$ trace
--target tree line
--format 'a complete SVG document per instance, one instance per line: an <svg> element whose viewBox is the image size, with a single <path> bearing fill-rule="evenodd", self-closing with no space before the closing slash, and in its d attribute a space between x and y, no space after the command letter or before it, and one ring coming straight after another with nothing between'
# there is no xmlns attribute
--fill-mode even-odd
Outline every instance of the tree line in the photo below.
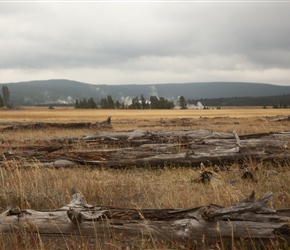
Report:
<svg viewBox="0 0 290 250"><path fill-rule="evenodd" d="M241 97L219 98L215 98L209 99L205 98L199 99L193 99L187 100L188 104L193 104L199 102L200 102L205 106L214 106L218 107L227 106L266 106L271 106L274 108L289 108L290 106L290 94L285 94L283 95L272 96L252 97Z"/></svg>
<svg viewBox="0 0 290 250"><path fill-rule="evenodd" d="M94 109L98 108L105 109L173 109L175 106L174 102L163 97L151 96L147 101L143 94L141 94L140 97L137 96L132 99L130 104L116 100L115 102L110 94L106 98L102 98L99 103L96 103L92 97L88 99L84 98L81 100L76 99L75 106L76 109ZM187 108L187 103L184 96L180 96L178 102L178 104L182 110Z"/></svg>
<svg viewBox="0 0 290 250"><path fill-rule="evenodd" d="M99 108L104 109L172 109L176 106L174 102L163 97L151 96L147 101L142 93L140 97L137 96L132 99L130 104L117 100L115 102L110 94L106 98L102 98L99 103L96 103L94 99L91 96L89 99L83 98L82 100L76 99L75 104L75 109L95 109ZM2 96L0 93L0 108L4 108L10 109L14 107L10 100L10 93L9 89L6 85L2 85ZM177 103L181 109L187 109L187 102L184 96L180 96ZM50 108L53 108L51 104Z"/></svg>

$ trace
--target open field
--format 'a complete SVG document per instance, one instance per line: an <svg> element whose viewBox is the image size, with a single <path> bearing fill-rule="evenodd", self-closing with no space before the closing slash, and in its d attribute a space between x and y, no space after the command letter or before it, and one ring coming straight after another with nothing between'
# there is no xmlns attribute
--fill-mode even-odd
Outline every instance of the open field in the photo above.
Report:
<svg viewBox="0 0 290 250"><path fill-rule="evenodd" d="M255 180L242 180L240 166L236 163L224 167L228 170L217 173L216 177L219 181L207 185L191 182L200 176L199 169L181 166L166 166L160 169L147 167L141 168L133 167L122 169L80 167L76 168L45 169L40 167L34 167L30 169L20 169L17 161L5 161L5 155L6 151L17 152L23 147L37 147L37 139L72 137L100 132L105 130L85 128L87 129L70 129L18 130L0 133L0 151L2 155L2 164L0 170L0 207L2 212L9 206L18 207L22 209L30 208L39 210L48 209L57 209L68 203L70 198L70 189L74 187L82 192L88 203L96 205L111 206L129 208L188 208L207 205L213 203L223 206L227 206L244 198L254 189L258 198L269 191L275 193L270 205L276 208L290 208L290 190L289 186L290 170L290 163L278 164L271 164L267 162L258 162L254 159L245 159L248 168L254 176ZM11 125L27 123L42 122L54 123L97 122L106 120L108 116L112 117L112 131L149 130L194 130L201 129L213 131L231 132L235 130L238 134L247 134L273 132L277 131L284 132L289 131L290 122L287 118L290 114L290 109L239 109L205 110L81 110L58 108L50 110L46 107L28 107L22 110L0 110L0 129ZM168 249L163 245L154 245L147 243L134 248L128 248L113 240L102 245L91 245L86 242L77 241L67 241L65 245L58 245L52 241L31 241L30 236L24 233L20 233L17 238L0 236L0 249L150 249ZM71 146L76 150L90 150L88 147L79 142ZM267 249L288 249L273 241ZM278 122L278 118L286 118ZM215 249L223 249L217 245Z"/></svg>
<svg viewBox="0 0 290 250"><path fill-rule="evenodd" d="M290 116L290 109L269 109L255 108L251 107L242 109L243 108L234 109L231 107L218 110L217 109L211 110L78 110L71 108L63 108L49 109L46 107L26 107L22 110L0 110L0 127L9 123L18 123L45 122L56 123L61 122L65 123L88 122L97 122L106 120L108 116L112 117L113 131L124 131L138 129L153 130L178 129L182 128L187 129L204 129L220 131L226 131L230 132L234 130L240 133L251 133L275 131L283 131L288 130L288 123L273 123L272 120L276 118ZM87 132L91 133L93 131L73 131L73 133L77 133ZM185 123L186 127L182 127L182 120Z"/></svg>
<svg viewBox="0 0 290 250"><path fill-rule="evenodd" d="M286 116L290 116L290 109L274 109L270 108L266 109L250 107L248 108L237 108L235 109L231 107L221 109L203 110L106 110L102 109L98 110L86 110L70 108L61 108L49 109L46 107L24 107L24 110L0 110L1 122L34 122L38 121L53 122L75 122L77 121L92 122L106 119L109 115L113 117L113 120L124 120L124 119L133 121L138 120L158 120L162 118L164 119L185 118L196 118L205 117L209 118L220 117L243 118L257 117Z"/></svg>

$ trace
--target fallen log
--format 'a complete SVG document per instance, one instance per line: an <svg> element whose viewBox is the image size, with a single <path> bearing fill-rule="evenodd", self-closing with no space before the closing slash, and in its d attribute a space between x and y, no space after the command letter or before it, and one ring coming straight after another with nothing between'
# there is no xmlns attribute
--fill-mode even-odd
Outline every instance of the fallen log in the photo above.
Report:
<svg viewBox="0 0 290 250"><path fill-rule="evenodd" d="M64 129L72 129L93 128L99 128L112 129L111 121L111 117L109 116L106 121L98 122L85 122L65 123L47 123L41 122L37 123L15 124L11 126L7 126L1 129L0 131L3 132L13 131L20 130L39 130L51 128Z"/></svg>
<svg viewBox="0 0 290 250"><path fill-rule="evenodd" d="M290 121L290 116L286 117L282 117L273 119L272 121L276 122L285 121Z"/></svg>
<svg viewBox="0 0 290 250"><path fill-rule="evenodd" d="M219 242L228 242L232 245L241 240L246 241L250 244L263 244L270 240L275 240L290 243L290 209L275 209L267 207L268 203L272 197L272 193L267 193L262 197L256 200L254 191L250 196L228 207L213 205L183 209L148 209L120 208L101 206L94 206L87 204L84 198L80 193L73 191L70 203L57 210L43 211L37 211L29 209L23 210L9 208L0 215L0 229L2 233L25 231L27 233L53 237L78 236L86 236L105 241L124 242L132 245L132 240L139 241L146 239L171 243L180 246L193 247L215 245Z"/></svg>
<svg viewBox="0 0 290 250"><path fill-rule="evenodd" d="M290 132L285 132L267 133L244 135L239 135L235 132L231 133L218 133L205 130L183 131L148 131L136 130L127 132L103 132L72 138L63 138L49 142L48 140L38 141L38 148L34 147L27 148L20 146L16 149L17 153L11 151L10 143L7 143L7 151L5 151L6 144L4 140L0 146L3 153L0 157L0 165L6 164L7 160L20 161L19 167L31 166L30 162L32 158L34 163L40 164L45 167L76 167L80 165L86 165L94 167L110 167L119 168L131 166L162 166L165 164L177 164L189 166L199 166L200 162L209 162L212 164L228 164L238 162L243 162L247 159L253 159L259 161L272 161L289 162L289 152ZM86 149L74 151L74 144L78 145L82 144ZM27 163L22 159L27 159Z"/></svg>

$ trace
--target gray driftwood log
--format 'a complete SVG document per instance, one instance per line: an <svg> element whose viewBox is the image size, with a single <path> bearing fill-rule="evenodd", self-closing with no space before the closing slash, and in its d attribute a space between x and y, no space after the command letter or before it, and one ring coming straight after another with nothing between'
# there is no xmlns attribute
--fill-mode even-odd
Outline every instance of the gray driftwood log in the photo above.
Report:
<svg viewBox="0 0 290 250"><path fill-rule="evenodd" d="M151 131L136 130L127 132L103 132L81 136L82 137L39 140L34 142L30 142L29 148L21 145L11 150L10 142L2 141L0 146L4 155L0 155L0 165L4 165L6 161L21 159L21 163L19 167L31 166L36 163L46 167L70 167L82 165L86 165L94 167L113 167L144 166L162 166L166 164L179 164L193 166L199 166L200 162L208 162L215 164L231 163L251 158L260 161L280 161L289 162L289 155L290 132L279 132L239 135L235 132L231 133L215 132L204 130L174 131ZM23 159L33 159L33 163L27 165L23 164ZM75 150L77 144L77 148L84 148L81 150Z"/></svg>
<svg viewBox="0 0 290 250"><path fill-rule="evenodd" d="M274 209L267 207L268 203L272 196L272 193L267 193L262 197L256 200L254 191L250 196L239 202L228 207L222 207L217 205L213 205L184 209L136 209L93 206L88 204L80 193L76 192L72 195L71 203L57 210L45 211L37 211L29 209L23 210L8 209L0 215L0 229L2 233L13 232L25 230L29 233L34 233L43 236L63 237L71 235L98 238L98 240L110 240L126 242L140 241L149 238L156 241L162 240L166 242L181 246L197 246L214 244L221 241L236 245L240 239L251 244L256 244L260 242L261 244L274 239L283 242L290 242L290 209Z"/></svg>

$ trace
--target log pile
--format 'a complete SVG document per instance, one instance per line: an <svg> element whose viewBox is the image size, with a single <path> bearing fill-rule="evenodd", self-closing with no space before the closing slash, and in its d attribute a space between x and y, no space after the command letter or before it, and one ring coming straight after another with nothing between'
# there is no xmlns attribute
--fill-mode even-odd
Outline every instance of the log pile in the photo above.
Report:
<svg viewBox="0 0 290 250"><path fill-rule="evenodd" d="M99 240L109 240L121 243L127 242L129 248L133 241L139 241L146 239L169 242L179 246L188 247L196 247L214 245L227 241L231 243L241 240L250 244L265 244L268 240L290 241L290 209L275 209L267 207L269 201L272 197L272 193L267 193L262 197L256 200L254 191L250 196L228 207L213 205L184 209L133 209L93 206L86 203L85 199L80 193L73 190L70 203L57 210L45 211L37 211L29 209L23 210L9 208L0 215L0 229L2 233L27 230L27 233L38 234L42 237L46 236L63 237L70 235L91 237Z"/></svg>
<svg viewBox="0 0 290 250"><path fill-rule="evenodd" d="M48 139L38 140L34 142L29 141L29 146L25 146L26 142L24 140L18 147L11 147L11 142L2 140L0 147L3 153L0 157L0 166L6 166L8 160L19 161L19 167L28 167L32 164L25 164L24 158L27 162L31 159L44 167L77 167L83 165L94 167L110 167L119 168L131 166L152 166L157 167L171 164L175 164L185 166L199 166L200 162L209 162L213 165L218 164L241 162L248 158L264 161L280 161L289 162L289 152L290 132L275 132L256 134L239 135L235 132L231 133L218 132L214 132L206 130L192 130L188 131L184 130L174 131L153 131L136 130L125 132L102 132L76 137L68 137L53 139Z"/></svg>

